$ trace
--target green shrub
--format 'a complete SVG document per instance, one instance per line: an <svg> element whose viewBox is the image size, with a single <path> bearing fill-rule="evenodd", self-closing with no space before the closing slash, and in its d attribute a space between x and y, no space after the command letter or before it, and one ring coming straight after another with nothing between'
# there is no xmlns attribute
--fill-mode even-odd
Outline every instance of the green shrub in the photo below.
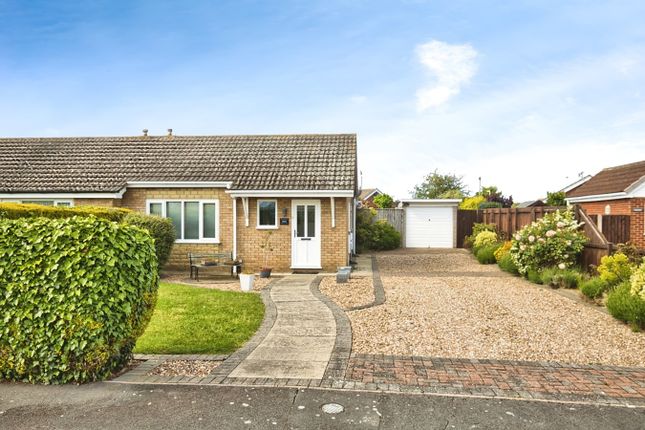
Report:
<svg viewBox="0 0 645 430"><path fill-rule="evenodd" d="M154 307L158 283L157 262L153 241L148 233L142 229L89 216L76 217L61 219L34 218L0 219L0 316L0 378L45 383L81 382L104 379L127 362L137 338L145 329Z"/></svg>
<svg viewBox="0 0 645 430"><path fill-rule="evenodd" d="M580 229L580 225L575 219L571 211L548 213L542 218L526 226L514 234L512 247L509 251L520 272L524 274L531 270L540 270L546 267L558 266L561 270L572 266L576 261L578 255L582 250L587 239Z"/></svg>
<svg viewBox="0 0 645 430"><path fill-rule="evenodd" d="M375 196L373 200L374 203L377 207L382 208L390 208L394 207L394 200L390 195L386 194L378 194L380 195Z"/></svg>
<svg viewBox="0 0 645 430"><path fill-rule="evenodd" d="M135 212L131 212L122 219L125 224L133 225L147 230L154 239L157 258L159 267L163 267L167 261L169 257L176 238L174 228L170 219L149 215L145 215Z"/></svg>
<svg viewBox="0 0 645 430"><path fill-rule="evenodd" d="M640 265L645 257L645 250L638 248L633 242L628 242L623 244L616 244L616 252L626 255L632 265L636 266Z"/></svg>
<svg viewBox="0 0 645 430"><path fill-rule="evenodd" d="M0 218L13 219L33 217L60 218L68 218L74 216L87 216L91 215L112 221L120 221L128 214L132 212L129 209L119 208L111 208L84 206L74 207L57 207L34 204L6 203L0 203Z"/></svg>
<svg viewBox="0 0 645 430"><path fill-rule="evenodd" d="M534 269L530 269L526 272L526 276L529 281L536 284L542 284L542 277L540 271ZM519 267L518 270L519 272Z"/></svg>
<svg viewBox="0 0 645 430"><path fill-rule="evenodd" d="M474 248L479 248L497 243L498 239L496 233L491 231L483 231L478 234L475 238L473 245Z"/></svg>
<svg viewBox="0 0 645 430"><path fill-rule="evenodd" d="M495 257L498 262L505 256L509 253L512 243L511 241L505 241L495 252Z"/></svg>
<svg viewBox="0 0 645 430"><path fill-rule="evenodd" d="M591 299L595 299L599 298L603 295L605 291L609 290L610 287L608 283L599 277L594 277L580 283L580 291L586 296Z"/></svg>
<svg viewBox="0 0 645 430"><path fill-rule="evenodd" d="M596 268L601 278L607 283L611 285L616 285L623 282L628 281L634 268L629 259L625 254L617 253L610 256L605 256L601 258L601 264Z"/></svg>
<svg viewBox="0 0 645 430"><path fill-rule="evenodd" d="M167 261L175 241L175 233L171 220L143 214L122 208L109 208L84 206L74 207L56 207L34 204L0 203L0 218L13 219L38 217L40 216L53 219L68 218L74 216L93 216L112 221L123 222L146 229L155 240L155 244L159 266L162 267Z"/></svg>
<svg viewBox="0 0 645 430"><path fill-rule="evenodd" d="M641 329L645 328L645 301L638 296L631 293L631 287L629 282L621 284L608 294L607 299L606 306L611 315L620 320L630 324L635 329Z"/></svg>
<svg viewBox="0 0 645 430"><path fill-rule="evenodd" d="M481 209L498 208L502 208L503 206L504 205L500 202L490 201L486 201L479 204L479 208L477 209Z"/></svg>
<svg viewBox="0 0 645 430"><path fill-rule="evenodd" d="M479 209L480 204L486 201L485 197L481 195L476 195L471 197L467 197L463 199L459 206L459 209L464 210L475 210Z"/></svg>
<svg viewBox="0 0 645 430"><path fill-rule="evenodd" d="M630 278L631 293L634 295L638 295L641 299L645 300L645 258L641 265L636 268L633 272Z"/></svg>
<svg viewBox="0 0 645 430"><path fill-rule="evenodd" d="M506 272L510 273L514 275L518 275L520 273L519 272L510 254L506 253L498 260L498 264L501 269Z"/></svg>
<svg viewBox="0 0 645 430"><path fill-rule="evenodd" d="M475 255L480 264L492 264L496 263L494 252L498 249L500 245L496 243L497 244L493 244L485 245L477 249L477 251Z"/></svg>
<svg viewBox="0 0 645 430"><path fill-rule="evenodd" d="M358 211L357 222L357 243L358 249L362 251L367 250L389 250L399 248L401 241L401 235L394 227L384 220L373 221L376 212L371 209Z"/></svg>
<svg viewBox="0 0 645 430"><path fill-rule="evenodd" d="M473 225L472 234L468 236L465 236L464 243L464 247L468 248L472 248L476 237L478 234L484 231L491 231L497 233L495 224L475 223Z"/></svg>
<svg viewBox="0 0 645 430"><path fill-rule="evenodd" d="M541 283L556 288L577 288L582 280L582 275L578 270L572 269L561 269L557 267L542 269L541 276Z"/></svg>

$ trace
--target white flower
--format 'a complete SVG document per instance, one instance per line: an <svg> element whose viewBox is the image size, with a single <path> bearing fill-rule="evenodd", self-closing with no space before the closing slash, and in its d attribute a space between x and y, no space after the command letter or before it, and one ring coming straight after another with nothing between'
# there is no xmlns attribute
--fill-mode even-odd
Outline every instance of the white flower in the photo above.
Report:
<svg viewBox="0 0 645 430"><path fill-rule="evenodd" d="M531 235L528 238L529 242L534 242L535 240L535 236Z"/></svg>
<svg viewBox="0 0 645 430"><path fill-rule="evenodd" d="M560 221L556 224L558 228L562 228L565 227L566 224L564 222Z"/></svg>
<svg viewBox="0 0 645 430"><path fill-rule="evenodd" d="M566 254L565 253L564 258L568 259L570 257L568 256L570 255Z"/></svg>
<svg viewBox="0 0 645 430"><path fill-rule="evenodd" d="M561 269L565 269L566 267L565 263L561 263L557 266Z"/></svg>
<svg viewBox="0 0 645 430"><path fill-rule="evenodd" d="M543 243L545 242L545 239L543 238L538 238L538 242Z"/></svg>
<svg viewBox="0 0 645 430"><path fill-rule="evenodd" d="M548 230L546 233L546 236L549 237L554 237L552 236L556 235L556 231L552 230Z"/></svg>
<svg viewBox="0 0 645 430"><path fill-rule="evenodd" d="M515 238L517 241L521 240L521 235L519 234L517 234L516 233Z"/></svg>
<svg viewBox="0 0 645 430"><path fill-rule="evenodd" d="M569 240L566 242L568 246L571 246L572 242L573 241Z"/></svg>
<svg viewBox="0 0 645 430"><path fill-rule="evenodd" d="M522 244L520 246L520 250L522 250L522 251L526 250L526 245Z"/></svg>

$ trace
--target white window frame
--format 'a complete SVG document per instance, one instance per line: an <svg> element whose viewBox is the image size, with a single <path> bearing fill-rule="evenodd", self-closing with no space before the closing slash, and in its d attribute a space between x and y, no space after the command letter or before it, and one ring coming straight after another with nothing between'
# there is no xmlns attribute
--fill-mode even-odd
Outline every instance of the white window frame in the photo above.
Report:
<svg viewBox="0 0 645 430"><path fill-rule="evenodd" d="M9 202L18 203L31 202L38 205L38 202L52 202L54 207L74 207L74 200L70 199L59 199L37 198L31 199L0 199L1 202ZM66 203L69 206L58 206L62 203Z"/></svg>
<svg viewBox="0 0 645 430"><path fill-rule="evenodd" d="M150 215L150 205L156 203L161 204L163 218L167 218L166 211L166 203L170 202L181 203L181 232L177 233L183 236L184 230L185 214L184 214L186 202L195 202L199 203L199 239L176 239L174 243L199 243L220 244L220 205L219 200L189 199L146 199L146 214ZM204 204L215 204L215 238L203 238L203 208Z"/></svg>
<svg viewBox="0 0 645 430"><path fill-rule="evenodd" d="M258 199L256 203L256 228L264 230L271 229L278 229L279 225L278 220L278 203L277 199ZM275 217L273 225L260 225L260 202L273 202L275 206Z"/></svg>

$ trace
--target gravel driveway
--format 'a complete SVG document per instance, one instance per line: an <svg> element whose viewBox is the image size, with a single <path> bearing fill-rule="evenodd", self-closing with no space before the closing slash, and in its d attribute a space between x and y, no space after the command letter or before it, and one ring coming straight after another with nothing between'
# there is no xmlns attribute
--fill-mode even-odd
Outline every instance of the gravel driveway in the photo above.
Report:
<svg viewBox="0 0 645 430"><path fill-rule="evenodd" d="M481 265L465 250L448 251L400 252L378 254L377 259L386 294L386 304L365 310L348 312L352 324L354 353L361 353L447 357L548 361L556 361L565 363L634 366L645 366L645 333L633 333L627 326L588 305L571 300L554 292L501 272L495 265Z"/></svg>

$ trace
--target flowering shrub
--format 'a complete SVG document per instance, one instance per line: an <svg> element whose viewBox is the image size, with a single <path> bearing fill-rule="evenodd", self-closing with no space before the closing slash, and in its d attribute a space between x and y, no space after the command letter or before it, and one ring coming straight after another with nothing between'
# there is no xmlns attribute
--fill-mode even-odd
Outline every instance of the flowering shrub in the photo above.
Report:
<svg viewBox="0 0 645 430"><path fill-rule="evenodd" d="M499 262L502 258L503 257L508 254L512 245L512 241L505 241L502 246L501 246L495 251L494 255L497 262Z"/></svg>
<svg viewBox="0 0 645 430"><path fill-rule="evenodd" d="M630 278L631 290L631 295L637 295L643 300L645 300L645 257L642 264L639 267L635 269Z"/></svg>
<svg viewBox="0 0 645 430"><path fill-rule="evenodd" d="M498 241L496 233L491 231L481 231L475 238L474 243L474 247L477 248L483 247L483 246L495 244Z"/></svg>
<svg viewBox="0 0 645 430"><path fill-rule="evenodd" d="M557 211L549 214L525 227L514 235L510 253L521 274L526 274L531 270L537 271L542 268L554 266L563 269L572 266L576 260L577 255L581 252L587 239L584 234L579 228L581 224L576 221L571 211L561 212Z"/></svg>
<svg viewBox="0 0 645 430"><path fill-rule="evenodd" d="M601 279L611 285L615 285L629 280L634 268L629 259L625 254L619 253L614 254L614 255L602 257L601 262L597 269Z"/></svg>

